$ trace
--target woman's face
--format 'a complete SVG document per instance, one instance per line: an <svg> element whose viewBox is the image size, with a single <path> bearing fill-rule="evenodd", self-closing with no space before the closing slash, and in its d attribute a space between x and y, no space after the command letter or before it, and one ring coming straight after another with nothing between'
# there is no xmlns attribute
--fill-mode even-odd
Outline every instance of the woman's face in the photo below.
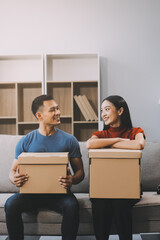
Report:
<svg viewBox="0 0 160 240"><path fill-rule="evenodd" d="M112 103L106 100L104 101L103 102L101 106L101 116L105 123L105 125L109 125L113 127L119 127L121 124L121 116L123 112L123 108L120 108L118 111L116 108Z"/></svg>

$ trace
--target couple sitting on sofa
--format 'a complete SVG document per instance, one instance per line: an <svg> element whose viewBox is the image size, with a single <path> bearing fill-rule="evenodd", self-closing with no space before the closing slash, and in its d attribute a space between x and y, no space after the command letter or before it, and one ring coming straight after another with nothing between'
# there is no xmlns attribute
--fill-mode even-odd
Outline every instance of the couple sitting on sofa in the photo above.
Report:
<svg viewBox="0 0 160 240"><path fill-rule="evenodd" d="M58 105L52 97L45 95L41 95L34 99L32 103L32 111L39 122L39 128L31 132L22 138L21 138L16 147L14 159L9 177L10 181L18 187L22 186L29 180L29 176L26 174L20 174L18 166L18 156L23 152L69 152L70 162L74 173L72 176L69 169L67 176L61 176L58 180L61 185L68 190L68 194L24 194L16 193L6 201L5 207L7 228L10 240L23 240L24 236L23 229L22 212L25 212L35 210L39 208L48 208L62 214L63 215L62 226L62 240L75 240L76 238L79 224L79 207L77 199L70 190L71 184L77 184L83 180L84 174L83 165L78 141L75 137L55 127L60 124L60 110ZM133 128L128 107L127 104L123 98L115 95L104 99L101 106L102 117L104 121L104 130L93 133L91 138L87 141L87 148L101 148L108 147L130 149L143 149L145 143L144 138L145 138L143 130L140 128ZM125 199L91 199L92 204L93 222L96 238L98 240L102 240L109 239L112 217L113 216L120 240L132 240L132 216L131 212L133 205L139 200Z"/></svg>

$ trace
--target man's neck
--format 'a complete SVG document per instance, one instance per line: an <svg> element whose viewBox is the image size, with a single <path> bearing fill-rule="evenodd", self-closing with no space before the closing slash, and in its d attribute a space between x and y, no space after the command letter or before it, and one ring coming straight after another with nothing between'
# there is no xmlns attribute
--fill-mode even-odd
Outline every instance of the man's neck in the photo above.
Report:
<svg viewBox="0 0 160 240"><path fill-rule="evenodd" d="M55 133L56 131L56 127L54 126L45 126L40 124L39 126L39 130L38 128L40 134L44 135L45 136L49 136Z"/></svg>

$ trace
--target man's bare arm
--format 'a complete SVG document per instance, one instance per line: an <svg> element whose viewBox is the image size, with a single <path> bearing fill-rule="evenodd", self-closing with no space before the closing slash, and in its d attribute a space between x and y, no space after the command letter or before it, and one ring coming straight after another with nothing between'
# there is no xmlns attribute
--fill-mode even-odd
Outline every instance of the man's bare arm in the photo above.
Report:
<svg viewBox="0 0 160 240"><path fill-rule="evenodd" d="M17 186L18 187L20 187L24 185L27 180L28 182L28 175L26 174L20 174L19 171L18 164L18 160L16 159L14 159L12 165L11 170L9 174L9 178L10 182Z"/></svg>
<svg viewBox="0 0 160 240"><path fill-rule="evenodd" d="M72 176L70 171L68 167L68 173L66 177L61 176L59 179L60 184L65 188L68 189L73 185L71 184L77 184L83 180L84 178L84 174L83 163L81 158L71 158L70 161L72 169L73 169L74 175Z"/></svg>

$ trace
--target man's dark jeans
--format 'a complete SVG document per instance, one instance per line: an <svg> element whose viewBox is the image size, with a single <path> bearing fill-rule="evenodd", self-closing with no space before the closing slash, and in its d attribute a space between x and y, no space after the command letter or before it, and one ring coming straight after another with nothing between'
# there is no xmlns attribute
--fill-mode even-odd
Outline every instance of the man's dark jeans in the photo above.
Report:
<svg viewBox="0 0 160 240"><path fill-rule="evenodd" d="M16 193L6 201L5 208L6 216L6 220L9 236L9 240L23 240L24 238L23 224L22 217L22 213L25 212L35 211L41 208L44 208L52 210L62 214L63 215L62 226L62 240L75 240L77 234L79 223L79 205L77 200L71 192L67 194L24 194Z"/></svg>

